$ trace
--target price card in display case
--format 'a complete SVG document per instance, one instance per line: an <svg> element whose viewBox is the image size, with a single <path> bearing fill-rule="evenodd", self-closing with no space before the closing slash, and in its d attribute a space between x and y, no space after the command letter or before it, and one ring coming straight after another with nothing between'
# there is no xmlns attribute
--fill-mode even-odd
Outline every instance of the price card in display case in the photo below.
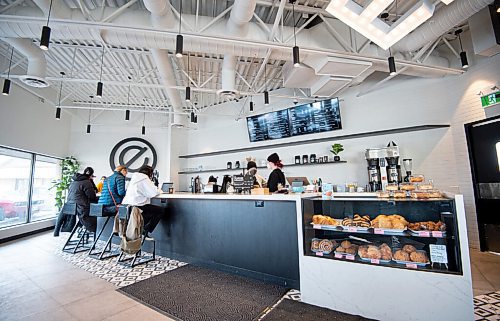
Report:
<svg viewBox="0 0 500 321"><path fill-rule="evenodd" d="M317 256L322 256L320 257L324 256L323 252L315 252L316 257Z"/></svg>
<svg viewBox="0 0 500 321"><path fill-rule="evenodd" d="M446 246L444 245L439 245L431 244L429 245L430 251L430 257L432 262L435 263L441 263L446 264L448 263Z"/></svg>

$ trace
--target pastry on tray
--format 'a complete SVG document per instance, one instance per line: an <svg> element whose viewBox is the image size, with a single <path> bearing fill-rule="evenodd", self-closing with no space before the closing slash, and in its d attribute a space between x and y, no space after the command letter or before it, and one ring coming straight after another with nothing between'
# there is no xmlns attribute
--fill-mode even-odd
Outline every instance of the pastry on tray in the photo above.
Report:
<svg viewBox="0 0 500 321"><path fill-rule="evenodd" d="M335 219L328 216L318 215L313 215L312 220L313 224L326 225L338 226L340 223L340 221L335 220Z"/></svg>
<svg viewBox="0 0 500 321"><path fill-rule="evenodd" d="M436 222L431 221L427 221L425 222L420 222L410 223L408 226L409 229L415 231L442 231L442 232L446 231L446 224L440 221Z"/></svg>
<svg viewBox="0 0 500 321"><path fill-rule="evenodd" d="M394 260L399 261L410 261L410 254L402 250L398 250L394 253L393 258Z"/></svg>
<svg viewBox="0 0 500 321"><path fill-rule="evenodd" d="M331 253L329 252L333 251L334 246L333 242L327 239L324 239L319 242L319 251L326 253Z"/></svg>
<svg viewBox="0 0 500 321"><path fill-rule="evenodd" d="M318 251L319 251L319 247L320 239L313 239L311 243L311 251L315 252Z"/></svg>
<svg viewBox="0 0 500 321"><path fill-rule="evenodd" d="M413 245L407 244L403 246L402 250L407 253L409 254L410 253L417 251L417 250Z"/></svg>
<svg viewBox="0 0 500 321"><path fill-rule="evenodd" d="M353 218L345 218L342 222L342 226L353 227L363 227L367 228L370 227L370 221L371 223L369 216L365 215L366 216L360 216L359 214L355 214Z"/></svg>
<svg viewBox="0 0 500 321"><path fill-rule="evenodd" d="M384 243L379 247L381 254L381 259L384 260L391 260L392 256L392 251L390 247L385 243Z"/></svg>
<svg viewBox="0 0 500 321"><path fill-rule="evenodd" d="M358 250L358 245L354 244L347 240L341 242L339 247L336 248L335 252L336 252L355 255Z"/></svg>
<svg viewBox="0 0 500 321"><path fill-rule="evenodd" d="M382 215L378 215L375 219L371 221L371 226L375 228L394 229L403 230L407 227L409 223L407 222L405 218L399 215L386 215L380 214Z"/></svg>
<svg viewBox="0 0 500 321"><path fill-rule="evenodd" d="M425 263L429 262L427 255L425 251L416 251L411 253L410 254L410 259L412 262L421 263Z"/></svg>

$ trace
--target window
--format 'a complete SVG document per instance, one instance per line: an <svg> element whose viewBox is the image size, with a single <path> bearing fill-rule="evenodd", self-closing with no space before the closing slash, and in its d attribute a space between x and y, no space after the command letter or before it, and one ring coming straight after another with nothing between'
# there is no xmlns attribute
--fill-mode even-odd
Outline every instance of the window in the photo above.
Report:
<svg viewBox="0 0 500 321"><path fill-rule="evenodd" d="M500 170L500 142L497 142L496 145L497 156L497 160L499 168L499 172Z"/></svg>
<svg viewBox="0 0 500 321"><path fill-rule="evenodd" d="M59 159L16 150L8 148L0 147L0 229L3 228L45 219L54 218L57 214L57 210L54 199L55 191L50 188L54 179L60 178L61 174L59 163Z"/></svg>
<svg viewBox="0 0 500 321"><path fill-rule="evenodd" d="M52 182L60 177L61 169L58 160L51 158L40 156L36 156L33 179L33 188L31 206L31 221L36 221L55 217L58 211L57 207L55 205L55 188L51 189Z"/></svg>

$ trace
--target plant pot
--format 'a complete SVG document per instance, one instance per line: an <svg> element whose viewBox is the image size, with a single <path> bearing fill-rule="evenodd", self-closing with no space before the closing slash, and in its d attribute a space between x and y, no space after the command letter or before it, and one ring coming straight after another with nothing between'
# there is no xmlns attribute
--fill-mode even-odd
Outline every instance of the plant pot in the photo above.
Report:
<svg viewBox="0 0 500 321"><path fill-rule="evenodd" d="M334 161L336 162L340 161L340 156L334 156Z"/></svg>

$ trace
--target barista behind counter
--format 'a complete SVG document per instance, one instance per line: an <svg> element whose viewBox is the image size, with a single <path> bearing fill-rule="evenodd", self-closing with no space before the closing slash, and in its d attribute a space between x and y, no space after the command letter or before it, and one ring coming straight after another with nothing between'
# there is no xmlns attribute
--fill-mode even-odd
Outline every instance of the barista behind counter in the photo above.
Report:
<svg viewBox="0 0 500 321"><path fill-rule="evenodd" d="M282 188L284 188L286 183L284 174L282 171L283 165L277 153L274 153L267 157L268 164L268 168L273 170L270 174L267 184L270 193L276 192Z"/></svg>

